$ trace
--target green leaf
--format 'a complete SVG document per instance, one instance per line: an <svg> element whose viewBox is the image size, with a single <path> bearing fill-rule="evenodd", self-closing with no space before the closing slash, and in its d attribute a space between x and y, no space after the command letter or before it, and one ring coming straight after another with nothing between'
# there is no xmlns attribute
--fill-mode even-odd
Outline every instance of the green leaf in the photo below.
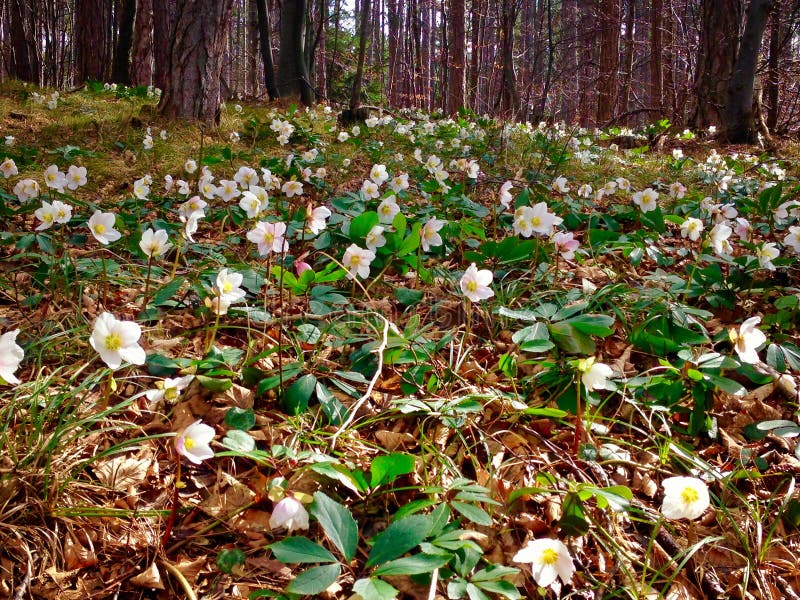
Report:
<svg viewBox="0 0 800 600"><path fill-rule="evenodd" d="M378 456L373 460L370 468L371 476L370 487L375 488L386 483L391 483L399 476L413 472L415 461L414 457L407 454L399 453L391 453L393 454Z"/></svg>
<svg viewBox="0 0 800 600"><path fill-rule="evenodd" d="M415 253L419 247L421 242L420 232L421 226L418 222L413 227L411 232L402 241L397 250L397 257L403 257Z"/></svg>
<svg viewBox="0 0 800 600"><path fill-rule="evenodd" d="M339 425L347 418L347 409L330 391L323 383L318 381L315 388L316 397L323 411L332 425Z"/></svg>
<svg viewBox="0 0 800 600"><path fill-rule="evenodd" d="M417 514L393 521L385 530L376 536L368 560L364 566L369 567L384 563L402 555L418 545L430 535L433 522L431 515L421 515Z"/></svg>
<svg viewBox="0 0 800 600"><path fill-rule="evenodd" d="M226 391L232 387L233 383L231 379L225 378L223 379L210 377L198 374L195 379L205 388L213 392L218 393Z"/></svg>
<svg viewBox="0 0 800 600"><path fill-rule="evenodd" d="M451 560L452 556L448 555L436 555L419 554L401 558L384 563L374 571L374 576L415 575L425 573L430 573L435 569L443 566Z"/></svg>
<svg viewBox="0 0 800 600"><path fill-rule="evenodd" d="M225 424L232 429L246 431L254 427L256 420L254 410L251 408L246 409L237 407L232 407L225 413Z"/></svg>
<svg viewBox="0 0 800 600"><path fill-rule="evenodd" d="M501 580L493 581L476 582L474 577L472 578L473 584L486 591L506 598L509 600L518 600L522 598L522 596L516 587L510 582Z"/></svg>
<svg viewBox="0 0 800 600"><path fill-rule="evenodd" d="M313 346L317 344L321 337L321 333L318 327L309 323L305 323L297 326L297 340L302 343L308 344Z"/></svg>
<svg viewBox="0 0 800 600"><path fill-rule="evenodd" d="M579 537L584 535L589 532L590 524L586 519L582 501L577 493L572 492L568 492L565 497L562 504L562 516L559 521L559 525L562 529L563 533L570 536Z"/></svg>
<svg viewBox="0 0 800 600"><path fill-rule="evenodd" d="M231 549L224 549L219 552L216 559L217 567L224 573L229 574L237 567L244 564L246 558L244 552L238 548Z"/></svg>
<svg viewBox="0 0 800 600"><path fill-rule="evenodd" d="M306 411L311 397L314 391L317 381L316 377L311 374L306 374L293 383L290 387L286 389L283 400L283 405L289 415L299 415Z"/></svg>
<svg viewBox="0 0 800 600"><path fill-rule="evenodd" d="M500 307L497 312L501 316L507 317L515 320L530 321L537 321L539 317L538 312L531 310L515 310L504 307Z"/></svg>
<svg viewBox="0 0 800 600"><path fill-rule="evenodd" d="M397 589L382 580L374 578L360 579L353 584L352 591L360 596L364 600L394 600L400 592Z"/></svg>
<svg viewBox="0 0 800 600"><path fill-rule="evenodd" d="M614 324L614 318L608 315L596 314L585 314L581 315L577 315L565 321L571 325L577 330L588 335L593 335L601 337L606 337L614 333L614 329L610 326Z"/></svg>
<svg viewBox="0 0 800 600"><path fill-rule="evenodd" d="M146 366L149 374L156 377L167 377L172 375L176 371L181 368L180 364L171 358L158 354L149 354L146 359Z"/></svg>
<svg viewBox="0 0 800 600"><path fill-rule="evenodd" d="M472 504L464 503L465 502L452 501L451 504L452 508L474 523L485 526L491 526L493 523L491 516L484 510Z"/></svg>
<svg viewBox="0 0 800 600"><path fill-rule="evenodd" d="M474 573L470 579L475 583L481 582L496 581L506 577L514 576L519 573L519 569L502 565L495 565L493 564Z"/></svg>
<svg viewBox="0 0 800 600"><path fill-rule="evenodd" d="M404 287L396 287L394 293L395 297L399 302L405 306L412 306L420 302L424 296L424 292L420 290L406 288Z"/></svg>
<svg viewBox="0 0 800 600"><path fill-rule="evenodd" d="M329 551L323 547L305 537L299 536L294 536L267 546L272 552L277 560L284 563L332 563L337 562L336 557Z"/></svg>
<svg viewBox="0 0 800 600"><path fill-rule="evenodd" d="M187 280L183 277L177 277L170 281L158 289L154 295L151 303L156 306L160 306L173 299L176 294Z"/></svg>
<svg viewBox="0 0 800 600"><path fill-rule="evenodd" d="M490 600L490 598L485 594L475 585L471 583L467 583L466 589L467 595L470 600Z"/></svg>
<svg viewBox="0 0 800 600"><path fill-rule="evenodd" d="M332 564L313 567L302 573L292 580L285 590L289 593L303 595L310 595L315 596L323 592L334 583L341 573L341 564Z"/></svg>
<svg viewBox="0 0 800 600"><path fill-rule="evenodd" d="M372 228L379 223L379 219L378 214L374 211L366 211L351 221L349 233L351 241L361 245Z"/></svg>
<svg viewBox="0 0 800 600"><path fill-rule="evenodd" d="M228 431L222 442L225 447L233 451L246 453L254 450L256 446L255 441L247 432L237 429L233 429Z"/></svg>
<svg viewBox="0 0 800 600"><path fill-rule="evenodd" d="M577 330L574 326L567 322L558 322L550 325L549 330L553 340L558 347L570 354L574 354L593 355L596 349L596 345L590 336Z"/></svg>
<svg viewBox="0 0 800 600"><path fill-rule="evenodd" d="M310 512L320 523L326 533L348 562L352 560L356 552L358 540L358 532L357 525L349 509L332 499L322 492L318 491L314 494L314 500Z"/></svg>
<svg viewBox="0 0 800 600"><path fill-rule="evenodd" d="M512 341L520 346L522 351L537 353L544 352L554 347L554 345L550 338L550 334L546 324L541 322L537 322L518 331L513 334Z"/></svg>

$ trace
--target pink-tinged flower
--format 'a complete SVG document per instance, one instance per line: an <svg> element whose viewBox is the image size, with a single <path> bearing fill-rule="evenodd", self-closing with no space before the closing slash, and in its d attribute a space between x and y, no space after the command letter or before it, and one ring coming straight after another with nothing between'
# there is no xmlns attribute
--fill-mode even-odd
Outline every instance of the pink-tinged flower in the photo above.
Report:
<svg viewBox="0 0 800 600"><path fill-rule="evenodd" d="M322 206L312 209L310 204L307 208L306 217L306 223L307 227L314 235L318 234L327 227L327 219L331 216L332 212L326 207Z"/></svg>
<svg viewBox="0 0 800 600"><path fill-rule="evenodd" d="M67 184L67 188L71 190L75 190L87 183L87 171L86 167L73 165L70 165L66 174Z"/></svg>
<svg viewBox="0 0 800 600"><path fill-rule="evenodd" d="M90 340L90 344L98 353L107 366L113 370L118 369L125 362L135 365L141 365L145 363L146 357L145 351L138 343L141 336L141 329L138 323L118 320L110 313L104 312L96 319Z"/></svg>
<svg viewBox="0 0 800 600"><path fill-rule="evenodd" d="M506 209L510 209L511 203L513 201L513 197L509 191L513 188L513 184L511 181L507 181L500 186L499 197L499 201L502 206Z"/></svg>
<svg viewBox="0 0 800 600"><path fill-rule="evenodd" d="M389 187L394 193L398 193L405 190L409 188L409 175L406 173L401 173L393 177L389 182Z"/></svg>
<svg viewBox="0 0 800 600"><path fill-rule="evenodd" d="M155 231L150 227L143 232L139 245L143 253L150 259L156 258L167 253L172 248L172 244L168 240L168 235L167 231L162 229Z"/></svg>
<svg viewBox="0 0 800 600"><path fill-rule="evenodd" d="M13 159L7 156L0 165L0 173L7 179L10 177L18 174L18 169Z"/></svg>
<svg viewBox="0 0 800 600"><path fill-rule="evenodd" d="M295 271L298 277L304 272L313 269L309 263L302 261L297 261L294 263Z"/></svg>
<svg viewBox="0 0 800 600"><path fill-rule="evenodd" d="M673 182L669 187L669 194L672 198L681 199L685 196L686 188L681 182Z"/></svg>
<svg viewBox="0 0 800 600"><path fill-rule="evenodd" d="M23 179L16 183L13 189L14 194L17 196L20 202L25 202L30 199L38 197L40 190L39 183L32 179Z"/></svg>
<svg viewBox="0 0 800 600"><path fill-rule="evenodd" d="M460 288L463 294L472 302L478 302L490 298L494 296L494 291L489 287L493 280L493 273L489 270L484 269L478 270L474 262L465 271L459 282Z"/></svg>
<svg viewBox="0 0 800 600"><path fill-rule="evenodd" d="M239 191L237 181L225 180L220 180L220 184L216 189L216 195L226 203L231 201L235 198L240 196L241 192Z"/></svg>
<svg viewBox="0 0 800 600"><path fill-rule="evenodd" d="M257 185L260 181L259 176L256 170L247 166L241 166L234 176L234 181L238 183L243 189L248 189L253 185Z"/></svg>
<svg viewBox="0 0 800 600"><path fill-rule="evenodd" d="M584 198L591 198L593 194L593 187L589 184L582 184L578 190L578 196Z"/></svg>
<svg viewBox="0 0 800 600"><path fill-rule="evenodd" d="M199 219L205 216L204 209L209 205L199 196L194 196L187 200L179 206L178 213L181 218L187 219L192 215L197 215Z"/></svg>
<svg viewBox="0 0 800 600"><path fill-rule="evenodd" d="M383 200L379 205L377 210L380 222L384 224L391 224L396 216L400 211L400 208L396 200L395 195L390 195Z"/></svg>
<svg viewBox="0 0 800 600"><path fill-rule="evenodd" d="M761 316L756 316L749 318L743 322L738 331L731 329L729 331L729 338L734 344L734 348L740 360L745 363L752 364L756 364L760 362L757 349L765 343L767 339L765 334L756 327L761 321Z"/></svg>
<svg viewBox="0 0 800 600"><path fill-rule="evenodd" d="M210 446L210 442L214 439L215 432L213 428L198 420L185 428L175 439L175 448L179 455L183 456L191 462L195 464L199 464L204 460L213 458L214 453Z"/></svg>
<svg viewBox="0 0 800 600"><path fill-rule="evenodd" d="M735 221L734 231L740 239L745 241L749 241L753 230L752 226L748 220L742 217L737 217Z"/></svg>
<svg viewBox="0 0 800 600"><path fill-rule="evenodd" d="M571 232L559 232L554 233L552 240L556 249L560 254L562 258L569 260L574 258L575 252L580 245L580 242L574 238L574 234Z"/></svg>
<svg viewBox="0 0 800 600"><path fill-rule="evenodd" d="M286 528L289 534L296 530L305 530L309 528L309 515L301 502L289 494L276 504L270 517L269 524L271 529L275 529Z"/></svg>
<svg viewBox="0 0 800 600"><path fill-rule="evenodd" d="M110 212L106 213L96 210L90 218L87 223L90 230L95 239L102 244L106 245L121 238L120 232L115 229L115 214Z"/></svg>
<svg viewBox="0 0 800 600"><path fill-rule="evenodd" d="M640 210L644 213L654 210L658 207L657 201L658 197L658 193L651 188L646 188L646 189L633 194L632 199L633 203L639 206Z"/></svg>
<svg viewBox="0 0 800 600"><path fill-rule="evenodd" d="M518 563L527 563L531 565L532 575L538 587L545 588L551 586L560 578L565 585L570 582L575 571L573 560L566 546L559 540L545 538L529 541L526 546L517 552L512 560Z"/></svg>
<svg viewBox="0 0 800 600"><path fill-rule="evenodd" d="M281 253L288 250L288 244L285 239L285 235L287 228L285 223L281 222L272 223L259 221L252 230L247 233L247 239L252 242L258 245L258 251L261 256L267 256L270 252Z"/></svg>
<svg viewBox="0 0 800 600"><path fill-rule="evenodd" d="M16 344L16 338L21 330L17 329L12 331L7 332L0 337L0 379L9 384L16 384L20 383L19 379L14 375L24 357L24 352L22 348Z"/></svg>
<svg viewBox="0 0 800 600"><path fill-rule="evenodd" d="M446 221L431 217L423 226L420 231L421 241L421 246L423 251L428 252L431 247L439 246L443 244L443 241L439 232L445 224Z"/></svg>
<svg viewBox="0 0 800 600"><path fill-rule="evenodd" d="M288 199L294 196L300 196L304 194L303 186L302 182L295 180L291 180L284 183L281 189Z"/></svg>
<svg viewBox="0 0 800 600"><path fill-rule="evenodd" d="M381 225L374 225L366 236L365 244L368 249L373 251L386 245L386 239L383 234L385 230Z"/></svg>
<svg viewBox="0 0 800 600"><path fill-rule="evenodd" d="M351 244L346 250L343 259L343 264L348 271L347 275L348 279L353 279L358 276L365 280L370 275L370 264L375 258L375 253L371 250L361 248L355 244Z"/></svg>
<svg viewBox="0 0 800 600"><path fill-rule="evenodd" d="M678 476L665 479L662 483L664 490L664 497L661 509L662 514L669 519L683 519L694 520L701 516L710 505L710 498L707 485L700 479L693 477Z"/></svg>
<svg viewBox="0 0 800 600"><path fill-rule="evenodd" d="M723 223L717 223L712 229L709 236L709 242L714 251L718 255L724 255L729 254L734 250L728 239L732 233L732 229Z"/></svg>
<svg viewBox="0 0 800 600"><path fill-rule="evenodd" d="M567 184L567 179L563 176L558 176L552 183L552 189L557 192L564 194L568 193L570 189Z"/></svg>
<svg viewBox="0 0 800 600"><path fill-rule="evenodd" d="M784 245L792 248L795 254L800 254L800 226L789 226L787 235L786 235L783 240Z"/></svg>
<svg viewBox="0 0 800 600"><path fill-rule="evenodd" d="M688 217L682 224L680 229L681 237L690 239L692 241L697 241L699 238L704 228L704 224L700 219L693 217Z"/></svg>

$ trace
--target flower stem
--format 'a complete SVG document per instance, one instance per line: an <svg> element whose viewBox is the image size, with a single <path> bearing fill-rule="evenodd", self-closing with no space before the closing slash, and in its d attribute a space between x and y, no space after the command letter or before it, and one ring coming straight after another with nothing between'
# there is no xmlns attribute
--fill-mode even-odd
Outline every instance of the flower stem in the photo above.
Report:
<svg viewBox="0 0 800 600"><path fill-rule="evenodd" d="M152 263L152 256L149 256L147 266L146 279L142 302L142 311L147 310L147 305L148 295L150 284L150 279Z"/></svg>

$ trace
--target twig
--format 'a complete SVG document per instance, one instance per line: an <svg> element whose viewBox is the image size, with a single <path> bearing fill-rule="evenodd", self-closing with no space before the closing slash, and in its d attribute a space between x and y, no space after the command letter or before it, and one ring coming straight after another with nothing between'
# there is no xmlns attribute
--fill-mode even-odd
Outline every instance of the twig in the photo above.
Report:
<svg viewBox="0 0 800 600"><path fill-rule="evenodd" d="M13 600L23 600L25 596L31 581L31 572L30 563L28 563L27 571L21 583L17 588L13 597Z"/></svg>
<svg viewBox="0 0 800 600"><path fill-rule="evenodd" d="M377 313L373 313L383 321L383 327L381 343L375 350L378 358L378 366L364 394L352 405L349 416L340 426L333 436L331 442L331 450L335 447L338 438L350 425L363 405L371 396L373 390L382 372L384 355L388 340L389 327L390 323L384 316Z"/></svg>
<svg viewBox="0 0 800 600"><path fill-rule="evenodd" d="M196 595L189 582L177 567L166 561L162 561L162 564L171 575L177 579L189 599L190 600L198 600Z"/></svg>
<svg viewBox="0 0 800 600"><path fill-rule="evenodd" d="M430 586L427 600L435 600L436 596L436 590L438 581L439 569L437 568L433 570L431 578L431 584Z"/></svg>

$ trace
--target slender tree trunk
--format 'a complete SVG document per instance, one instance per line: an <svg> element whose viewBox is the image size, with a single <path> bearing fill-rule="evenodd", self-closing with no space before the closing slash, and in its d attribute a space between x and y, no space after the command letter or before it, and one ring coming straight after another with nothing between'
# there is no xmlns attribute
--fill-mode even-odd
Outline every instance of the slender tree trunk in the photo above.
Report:
<svg viewBox="0 0 800 600"><path fill-rule="evenodd" d="M502 26L501 59L502 82L499 99L499 107L500 113L509 116L517 117L519 112L521 103L516 85L516 76L514 60L514 33L518 14L516 3L512 0L502 0L502 7L501 22Z"/></svg>
<svg viewBox="0 0 800 600"><path fill-rule="evenodd" d="M153 70L153 0L137 0L136 7L136 17L134 29L134 42L132 55L130 79L133 85L148 85L152 84Z"/></svg>
<svg viewBox="0 0 800 600"><path fill-rule="evenodd" d="M217 122L219 115L222 62L224 47L230 22L233 0L177 0L174 33L171 42L169 77L159 107L163 116L169 119L180 118L194 118L209 124Z"/></svg>
<svg viewBox="0 0 800 600"><path fill-rule="evenodd" d="M778 122L781 75L780 64L784 46L784 36L782 23L783 15L783 7L779 1L773 8L770 27L770 38L766 84L766 102L767 108L766 125L771 132L775 132Z"/></svg>
<svg viewBox="0 0 800 600"><path fill-rule="evenodd" d="M626 10L625 47L622 68L622 88L620 92L620 100L619 107L622 112L627 112L629 109L629 105L632 81L633 81L634 55L634 44L635 46L634 32L636 20L636 0L628 0Z"/></svg>
<svg viewBox="0 0 800 600"><path fill-rule="evenodd" d="M726 119L726 136L730 143L753 143L757 141L753 105L753 96L759 53L770 12L773 7L773 0L750 0L747 11L747 21L727 92Z"/></svg>
<svg viewBox="0 0 800 600"><path fill-rule="evenodd" d="M580 126L588 126L591 120L593 101L596 97L596 90L594 81L596 48L595 37L596 32L594 28L595 21L592 4L588 6L579 4L582 8L579 12L579 85L578 118Z"/></svg>
<svg viewBox="0 0 800 600"><path fill-rule="evenodd" d="M577 102L579 95L578 49L579 45L578 26L578 7L577 0L562 0L560 12L562 27L562 33L559 58L559 69L563 75L564 81L559 104L559 118L567 122L572 122L576 116Z"/></svg>
<svg viewBox="0 0 800 600"><path fill-rule="evenodd" d="M601 30L600 35L600 49L597 109L596 120L598 126L602 126L613 118L618 81L620 20L620 0L602 0L600 15Z"/></svg>
<svg viewBox="0 0 800 600"><path fill-rule="evenodd" d="M112 34L113 26L110 3L103 0L76 0L74 29L75 33L76 67L76 79L81 82L88 79L100 81L106 81L110 73L109 67L111 63L112 53Z"/></svg>
<svg viewBox="0 0 800 600"><path fill-rule="evenodd" d="M119 31L114 52L113 62L111 76L111 81L115 83L126 85L130 85L130 56L133 43L133 35L136 10L136 0L122 0L121 5L121 12L119 16Z"/></svg>
<svg viewBox="0 0 800 600"><path fill-rule="evenodd" d="M359 31L359 47L356 72L354 77L349 106L351 111L355 111L360 105L361 90L363 82L363 75L366 52L367 42L369 35L370 10L371 0L362 0L361 13L361 21Z"/></svg>
<svg viewBox="0 0 800 600"><path fill-rule="evenodd" d="M663 0L652 0L650 15L650 34L651 38L650 55L650 103L653 108L663 108L664 104L663 91L663 66L662 68L663 48L662 21L664 9Z"/></svg>
<svg viewBox="0 0 800 600"><path fill-rule="evenodd" d="M281 46L276 84L279 97L299 96L304 105L311 105L314 101L314 94L310 84L305 52L305 36L307 4L306 0L285 0L281 14Z"/></svg>
<svg viewBox="0 0 800 600"><path fill-rule="evenodd" d="M537 119L544 119L547 113L547 103L550 90L555 52L555 44L553 26L552 4L551 0L546 0L547 43L547 63Z"/></svg>
<svg viewBox="0 0 800 600"><path fill-rule="evenodd" d="M455 115L465 104L465 84L466 36L465 23L466 19L465 0L449 0L449 16L450 26L449 30L450 36L449 50L447 112L451 115Z"/></svg>

